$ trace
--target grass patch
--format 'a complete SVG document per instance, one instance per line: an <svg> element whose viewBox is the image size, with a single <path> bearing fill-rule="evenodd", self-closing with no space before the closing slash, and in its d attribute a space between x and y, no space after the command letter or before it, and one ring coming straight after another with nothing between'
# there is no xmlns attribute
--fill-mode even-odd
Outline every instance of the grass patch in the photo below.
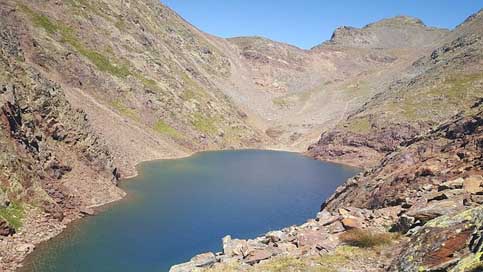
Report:
<svg viewBox="0 0 483 272"><path fill-rule="evenodd" d="M448 113L456 112L463 108L471 106L474 101L481 96L481 91L477 83L483 81L483 73L476 73L474 74L456 74L448 75L445 79L430 86L425 86L410 92L405 93L395 101L390 102L385 105L385 111L391 113L400 113L402 117L409 121L428 120L438 120L438 118L446 118Z"/></svg>
<svg viewBox="0 0 483 272"><path fill-rule="evenodd" d="M281 258L278 258L262 264L257 267L255 271L277 272L294 271L298 271L302 272L305 271L309 271L309 267L307 266L305 262L297 258L291 257L285 257Z"/></svg>
<svg viewBox="0 0 483 272"><path fill-rule="evenodd" d="M198 113L193 116L193 118L194 118L192 123L195 128L199 131L206 134L211 135L215 134L217 130L216 126L215 125L215 119L213 118L208 118Z"/></svg>
<svg viewBox="0 0 483 272"><path fill-rule="evenodd" d="M390 244L393 239L392 235L388 233L375 233L365 230L356 229L345 232L340 237L342 242L348 245L361 248L372 248L378 246Z"/></svg>
<svg viewBox="0 0 483 272"><path fill-rule="evenodd" d="M366 134L370 132L371 130L371 124L368 118L358 118L351 120L348 124L348 128L353 132L362 134Z"/></svg>
<svg viewBox="0 0 483 272"><path fill-rule="evenodd" d="M281 108L288 108L290 104L284 97L279 97L272 99L272 103L277 106Z"/></svg>
<svg viewBox="0 0 483 272"><path fill-rule="evenodd" d="M161 134L167 135L172 138L177 139L183 138L182 137L182 135L178 131L167 124L164 121L160 120L157 122L156 122L153 128L155 131Z"/></svg>
<svg viewBox="0 0 483 272"><path fill-rule="evenodd" d="M51 35L58 34L62 37L62 42L69 44L71 46L83 56L96 66L99 71L106 72L116 77L124 78L131 74L131 73L127 65L121 64L117 61L115 61L106 56L101 53L86 47L79 41L75 32L72 28L64 24L63 22L54 20L45 15L36 13L25 5L20 5L21 10L25 12L31 19L34 26L45 29L44 30Z"/></svg>
<svg viewBox="0 0 483 272"><path fill-rule="evenodd" d="M157 81L154 80L146 77L141 74L136 73L134 76L146 87L154 90L158 90L159 89L159 85L158 85Z"/></svg>
<svg viewBox="0 0 483 272"><path fill-rule="evenodd" d="M122 115L132 119L136 121L139 121L140 119L139 115L136 111L125 106L122 101L118 100L113 100L115 101L111 102L112 107L114 108L122 114Z"/></svg>
<svg viewBox="0 0 483 272"><path fill-rule="evenodd" d="M5 208L0 208L0 218L4 219L7 223L17 231L22 227L22 221L24 217L24 210L22 206L22 204L13 202L15 203L11 203L9 207Z"/></svg>

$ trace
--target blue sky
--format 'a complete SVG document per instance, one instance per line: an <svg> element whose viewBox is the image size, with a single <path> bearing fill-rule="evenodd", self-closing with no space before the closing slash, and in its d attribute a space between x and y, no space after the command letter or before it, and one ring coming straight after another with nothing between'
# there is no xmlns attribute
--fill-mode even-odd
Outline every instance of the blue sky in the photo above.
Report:
<svg viewBox="0 0 483 272"><path fill-rule="evenodd" d="M383 18L399 15L408 15L417 17L423 20L427 25L448 28L453 28L469 16L483 7L483 0L375 0L371 1L343 0L235 0L161 0L162 3L166 4L195 26L208 33L223 37L246 36L256 35L291 44L304 48L309 48L329 39L334 29L339 26L344 25L360 27Z"/></svg>

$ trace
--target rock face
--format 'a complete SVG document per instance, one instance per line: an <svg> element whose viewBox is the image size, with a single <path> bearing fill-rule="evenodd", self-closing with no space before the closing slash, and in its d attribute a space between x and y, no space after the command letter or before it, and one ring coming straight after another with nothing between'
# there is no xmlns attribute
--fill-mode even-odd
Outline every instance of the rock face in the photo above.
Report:
<svg viewBox="0 0 483 272"><path fill-rule="evenodd" d="M351 47L374 48L390 48L413 47L430 47L435 41L440 40L448 33L448 30L440 29L428 29L420 19L406 16L398 16L393 18L385 19L380 21L366 26L360 29L352 27L343 26L336 29L327 45L333 45Z"/></svg>
<svg viewBox="0 0 483 272"><path fill-rule="evenodd" d="M481 266L480 256L482 251L482 239L483 207L477 207L452 216L443 216L428 222L425 226L418 230L412 237L408 244L402 252L400 258L394 260L392 267L395 271L470 271L471 267L476 268L478 264Z"/></svg>

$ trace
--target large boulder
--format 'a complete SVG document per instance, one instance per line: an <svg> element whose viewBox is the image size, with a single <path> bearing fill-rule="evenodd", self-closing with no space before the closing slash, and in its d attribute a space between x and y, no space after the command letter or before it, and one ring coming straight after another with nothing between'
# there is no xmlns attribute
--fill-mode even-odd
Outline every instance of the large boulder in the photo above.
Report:
<svg viewBox="0 0 483 272"><path fill-rule="evenodd" d="M400 256L396 259L392 265L392 271L466 271L460 268L474 260L479 261L483 248L483 207L473 208L454 215L448 215L440 217L430 221L424 226L414 233L410 241L404 248Z"/></svg>
<svg viewBox="0 0 483 272"><path fill-rule="evenodd" d="M217 262L215 254L211 252L207 252L209 253L205 253L194 256L189 262L184 263L172 266L169 271L170 272L189 272L196 271L202 268L205 268L210 267Z"/></svg>
<svg viewBox="0 0 483 272"><path fill-rule="evenodd" d="M248 256L249 250L248 245L246 240L232 239L230 235L226 236L222 239L223 247L223 252L225 256L232 257L236 256L242 258Z"/></svg>
<svg viewBox="0 0 483 272"><path fill-rule="evenodd" d="M443 215L453 214L460 211L464 209L462 201L456 200L443 200L441 201L433 201L427 204L421 205L416 205L406 212L407 216L412 217L424 223L435 218L439 217Z"/></svg>

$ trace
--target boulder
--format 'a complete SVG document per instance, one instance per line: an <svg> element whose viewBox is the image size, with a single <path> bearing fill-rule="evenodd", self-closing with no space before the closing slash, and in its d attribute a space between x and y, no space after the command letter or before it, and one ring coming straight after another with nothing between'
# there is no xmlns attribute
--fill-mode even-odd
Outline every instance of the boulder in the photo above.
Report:
<svg viewBox="0 0 483 272"><path fill-rule="evenodd" d="M362 228L362 221L360 218L352 217L348 217L343 219L342 218L341 222L343 226L346 230L353 229L358 229Z"/></svg>
<svg viewBox="0 0 483 272"><path fill-rule="evenodd" d="M453 180L445 182L439 185L438 190L439 191L441 191L451 189L459 189L463 188L463 184L464 180L463 178L458 178Z"/></svg>
<svg viewBox="0 0 483 272"><path fill-rule="evenodd" d="M329 225L339 220L339 216L335 216L333 215L329 212L324 210L324 211L319 212L316 219L320 225L325 226Z"/></svg>
<svg viewBox="0 0 483 272"><path fill-rule="evenodd" d="M210 252L206 253L205 253L197 255L191 259L191 262L197 267L205 267L210 266L216 262L216 257L214 253Z"/></svg>
<svg viewBox="0 0 483 272"><path fill-rule="evenodd" d="M426 205L421 207L420 205L414 206L406 213L409 216L421 221L423 223L443 215L453 214L454 213L463 210L464 208L462 201L454 200L444 200L442 201L433 201Z"/></svg>
<svg viewBox="0 0 483 272"><path fill-rule="evenodd" d="M391 231L396 232L406 233L411 229L415 222L416 221L415 218L407 216L408 215L401 215L398 220L396 224L391 228Z"/></svg>
<svg viewBox="0 0 483 272"><path fill-rule="evenodd" d="M170 272L188 272L197 271L197 269L202 268L206 268L212 266L217 260L215 254L211 252L200 254L194 257L188 262L172 266L169 271Z"/></svg>
<svg viewBox="0 0 483 272"><path fill-rule="evenodd" d="M478 228L483 224L483 207L479 207L451 215L446 215L432 220L427 223L412 235L411 239L403 249L398 258L396 258L388 271L399 271L403 272L416 271L467 271L467 269L454 269L455 265L463 268L465 263L461 260L474 257L479 259L478 254L482 249L481 229Z"/></svg>
<svg viewBox="0 0 483 272"><path fill-rule="evenodd" d="M245 259L244 261L248 264L252 265L257 263L263 260L269 259L273 254L270 250L266 249L263 249L259 250L255 250L251 252L250 253Z"/></svg>
<svg viewBox="0 0 483 272"><path fill-rule="evenodd" d="M475 176L471 176L465 179L464 180L463 184L463 188L466 193L469 193L474 194L483 190L483 188L480 187L483 182L483 177L481 176L473 175Z"/></svg>
<svg viewBox="0 0 483 272"><path fill-rule="evenodd" d="M323 250L329 251L334 249L340 243L336 235L329 234L321 231L310 230L301 232L297 235L297 247L302 248L315 249L320 251Z"/></svg>
<svg viewBox="0 0 483 272"><path fill-rule="evenodd" d="M0 218L0 236L9 236L15 234L15 229L10 226L6 221Z"/></svg>
<svg viewBox="0 0 483 272"><path fill-rule="evenodd" d="M271 242L276 243L282 241L286 241L288 237L287 234L281 231L274 231L270 232L265 235Z"/></svg>
<svg viewBox="0 0 483 272"><path fill-rule="evenodd" d="M86 207L82 207L81 209L80 207L80 213L84 215L92 216L95 215L95 211L91 208Z"/></svg>
<svg viewBox="0 0 483 272"><path fill-rule="evenodd" d="M341 222L339 221L335 221L335 222L327 226L327 230L328 232L333 234L338 233L345 231L345 229Z"/></svg>
<svg viewBox="0 0 483 272"><path fill-rule="evenodd" d="M247 242L246 240L232 239L230 235L227 235L229 236L225 236L222 240L223 246L223 253L227 256L231 257L235 256L244 257L248 255L248 251L249 251L248 247Z"/></svg>

